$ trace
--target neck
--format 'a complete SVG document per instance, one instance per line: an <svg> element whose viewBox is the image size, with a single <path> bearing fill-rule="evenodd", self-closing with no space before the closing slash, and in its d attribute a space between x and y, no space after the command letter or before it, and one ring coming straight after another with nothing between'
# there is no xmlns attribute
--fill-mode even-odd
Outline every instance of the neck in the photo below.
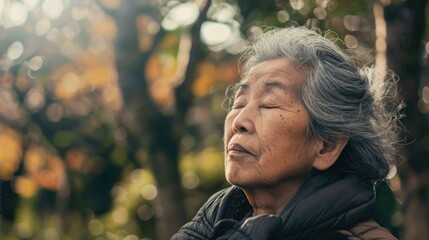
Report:
<svg viewBox="0 0 429 240"><path fill-rule="evenodd" d="M244 191L249 202L253 209L253 216L268 214L274 214L278 215L283 210L286 205L290 200L296 193L302 184L303 181L297 181L299 182L292 183L288 182L288 183L278 185L275 187L270 187L264 186L253 188L243 188Z"/></svg>

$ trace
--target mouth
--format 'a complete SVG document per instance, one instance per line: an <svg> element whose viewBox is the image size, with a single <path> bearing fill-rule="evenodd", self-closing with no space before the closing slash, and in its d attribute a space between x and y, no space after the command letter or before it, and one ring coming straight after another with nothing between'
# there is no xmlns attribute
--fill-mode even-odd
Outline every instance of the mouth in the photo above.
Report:
<svg viewBox="0 0 429 240"><path fill-rule="evenodd" d="M231 154L249 154L254 156L254 154L239 144L235 143L231 144L229 144L228 148L228 152Z"/></svg>

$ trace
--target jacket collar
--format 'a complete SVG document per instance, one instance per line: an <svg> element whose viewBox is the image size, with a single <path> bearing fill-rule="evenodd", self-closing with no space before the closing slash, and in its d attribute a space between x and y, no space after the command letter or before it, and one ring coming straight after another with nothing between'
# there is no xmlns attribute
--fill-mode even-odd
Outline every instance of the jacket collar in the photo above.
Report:
<svg viewBox="0 0 429 240"><path fill-rule="evenodd" d="M289 237L287 239L304 239L312 234L325 231L341 229L371 217L375 204L375 192L372 185L352 175L338 175L327 172L314 172L304 183L297 193L285 207L279 216L282 222L276 231L279 238ZM226 195L226 200L221 205L218 214L216 222L222 219L234 219L238 221L243 221L246 215L251 209L243 191L237 187L232 187Z"/></svg>

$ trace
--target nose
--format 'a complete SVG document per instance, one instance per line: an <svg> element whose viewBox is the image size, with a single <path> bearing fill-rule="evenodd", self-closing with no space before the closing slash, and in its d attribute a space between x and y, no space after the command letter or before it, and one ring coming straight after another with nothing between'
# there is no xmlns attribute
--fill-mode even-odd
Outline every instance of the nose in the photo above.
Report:
<svg viewBox="0 0 429 240"><path fill-rule="evenodd" d="M255 116L256 118L254 111L251 110L252 106L248 103L245 107L241 108L240 112L234 117L233 122L231 127L232 127L233 132L238 133L253 133L255 129L254 122Z"/></svg>

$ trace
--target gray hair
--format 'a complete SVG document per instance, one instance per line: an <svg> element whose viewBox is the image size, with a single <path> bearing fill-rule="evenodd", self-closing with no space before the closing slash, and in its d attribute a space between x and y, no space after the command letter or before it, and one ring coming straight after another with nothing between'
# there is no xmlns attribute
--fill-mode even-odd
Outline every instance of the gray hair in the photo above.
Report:
<svg viewBox="0 0 429 240"><path fill-rule="evenodd" d="M296 66L304 69L308 75L299 91L301 99L310 116L309 136L329 141L334 141L342 134L347 134L349 140L336 163L330 168L331 171L350 172L366 180L375 182L384 179L387 175L391 166L397 163L398 156L396 147L398 140L400 110L404 106L400 103L396 85L397 79L393 73L387 74L386 78L380 79L374 67L359 67L354 59L346 54L334 43L317 32L303 27L292 27L281 29L273 29L264 34L254 43L249 45L241 59L242 75L245 76L252 67L264 61L285 57L292 61Z"/></svg>

